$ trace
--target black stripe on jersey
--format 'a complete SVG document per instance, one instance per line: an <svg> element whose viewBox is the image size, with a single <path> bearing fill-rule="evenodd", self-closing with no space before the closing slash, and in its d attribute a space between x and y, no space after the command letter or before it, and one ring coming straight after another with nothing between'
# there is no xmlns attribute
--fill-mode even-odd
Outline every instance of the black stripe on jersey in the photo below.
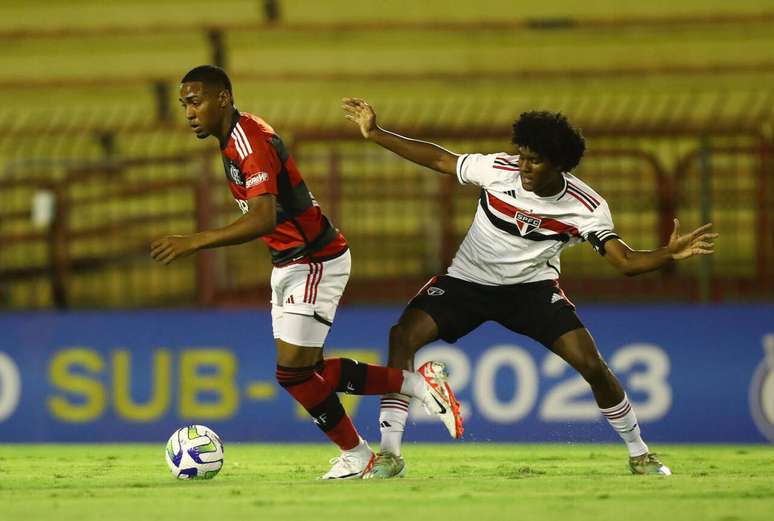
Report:
<svg viewBox="0 0 774 521"><path fill-rule="evenodd" d="M296 186L292 186L286 162L289 157L287 150L279 137L274 135L271 140L271 144L282 161L281 169L277 178L278 194L276 198L277 210L277 224L290 222L298 232L305 244L283 250L270 249L273 265L281 265L308 256L313 256L315 252L320 250L337 238L338 232L330 223L327 218L323 216L323 225L319 234L315 237L309 237L296 218L304 213L314 205L311 195L304 181L300 181Z"/></svg>
<svg viewBox="0 0 774 521"><path fill-rule="evenodd" d="M511 191L506 191L505 193L510 196L514 198L516 198L516 194L515 190L509 190Z"/></svg>
<svg viewBox="0 0 774 521"><path fill-rule="evenodd" d="M551 263L550 265L550 261L546 261L547 266L555 271L556 271L557 275L561 275L559 269L554 266Z"/></svg>
<svg viewBox="0 0 774 521"><path fill-rule="evenodd" d="M469 154L465 154L460 164L459 171L460 172L462 172L464 165L467 160L469 156Z"/></svg>
<svg viewBox="0 0 774 521"><path fill-rule="evenodd" d="M277 153L279 158L283 165L289 158L289 154L281 138L277 134L273 134L270 139L270 143Z"/></svg>
<svg viewBox="0 0 774 521"><path fill-rule="evenodd" d="M499 164L503 166L508 166L518 168L519 166L518 161L509 161L508 159L501 157L499 157L494 160L494 164Z"/></svg>
<svg viewBox="0 0 774 521"><path fill-rule="evenodd" d="M539 241L552 240L562 242L568 242L571 236L565 233L555 234L542 234L536 231L533 231L523 236L517 226L513 223L504 220L494 215L488 207L486 200L486 191L481 189L479 203L487 217L494 226L503 231L515 236L534 241Z"/></svg>
<svg viewBox="0 0 774 521"><path fill-rule="evenodd" d="M619 238L613 231L608 230L606 231L602 231L592 232L587 235L587 239L592 246L599 254L603 256L607 253L605 251L604 244L609 240Z"/></svg>
<svg viewBox="0 0 774 521"><path fill-rule="evenodd" d="M589 196L573 185L572 186L569 182L566 190L578 196L583 198L592 208L592 209L596 209L599 205L599 204L593 201Z"/></svg>

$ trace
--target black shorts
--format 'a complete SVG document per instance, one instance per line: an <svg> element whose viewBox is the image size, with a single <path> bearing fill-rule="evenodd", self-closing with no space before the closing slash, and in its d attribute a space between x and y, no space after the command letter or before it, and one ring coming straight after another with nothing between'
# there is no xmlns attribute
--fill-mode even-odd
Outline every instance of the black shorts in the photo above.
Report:
<svg viewBox="0 0 774 521"><path fill-rule="evenodd" d="M408 307L423 310L433 318L439 328L439 338L451 343L475 329L488 320L495 321L512 331L529 337L550 348L559 337L570 331L585 327L575 313L575 307L566 297L556 281L550 280L504 286L488 286L470 282L444 275L433 279L409 302Z"/></svg>

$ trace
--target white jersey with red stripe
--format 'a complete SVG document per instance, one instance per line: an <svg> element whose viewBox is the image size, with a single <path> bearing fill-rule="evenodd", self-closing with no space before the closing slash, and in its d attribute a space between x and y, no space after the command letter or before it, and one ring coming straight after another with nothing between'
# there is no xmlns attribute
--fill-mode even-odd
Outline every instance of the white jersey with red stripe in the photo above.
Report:
<svg viewBox="0 0 774 521"><path fill-rule="evenodd" d="M563 173L564 187L554 196L542 197L523 189L520 178L519 155L497 154L462 154L457 159L457 178L461 184L473 184L481 187L479 202L474 219L447 272L448 276L485 285L507 285L557 279L560 273L560 254L563 249L588 240L600 254L604 255L604 242L617 238L608 206L604 199L581 180L569 173Z"/></svg>

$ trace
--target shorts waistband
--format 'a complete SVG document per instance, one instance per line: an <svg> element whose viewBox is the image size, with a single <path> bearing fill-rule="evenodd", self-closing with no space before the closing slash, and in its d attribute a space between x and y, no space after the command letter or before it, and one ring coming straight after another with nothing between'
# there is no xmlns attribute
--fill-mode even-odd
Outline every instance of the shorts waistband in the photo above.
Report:
<svg viewBox="0 0 774 521"><path fill-rule="evenodd" d="M302 257L301 259L293 260L289 262L281 264L274 264L273 266L276 268L280 268L287 267L292 265L301 264L306 264L330 261L340 257L349 251L349 247L345 246L343 249L331 255L326 256L322 257L315 256L309 257Z"/></svg>

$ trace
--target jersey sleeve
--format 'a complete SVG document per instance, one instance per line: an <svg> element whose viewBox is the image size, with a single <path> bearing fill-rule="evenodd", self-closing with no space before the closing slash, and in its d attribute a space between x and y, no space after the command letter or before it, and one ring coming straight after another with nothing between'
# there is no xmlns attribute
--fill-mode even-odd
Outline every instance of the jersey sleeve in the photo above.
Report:
<svg viewBox="0 0 774 521"><path fill-rule="evenodd" d="M246 199L266 194L278 195L278 189L277 180L282 168L282 163L276 150L264 135L253 135L247 134L247 153L240 166L245 179Z"/></svg>
<svg viewBox="0 0 774 521"><path fill-rule="evenodd" d="M579 229L582 238L590 243L593 248L601 255L605 256L605 250L604 246L607 241L620 237L615 232L612 217L607 203L603 201L585 221Z"/></svg>
<svg viewBox="0 0 774 521"><path fill-rule="evenodd" d="M473 154L463 154L458 156L456 170L457 178L460 184L473 184L485 188L497 181L502 179L502 175L503 171L519 172L517 164L508 164L501 158L502 154Z"/></svg>

